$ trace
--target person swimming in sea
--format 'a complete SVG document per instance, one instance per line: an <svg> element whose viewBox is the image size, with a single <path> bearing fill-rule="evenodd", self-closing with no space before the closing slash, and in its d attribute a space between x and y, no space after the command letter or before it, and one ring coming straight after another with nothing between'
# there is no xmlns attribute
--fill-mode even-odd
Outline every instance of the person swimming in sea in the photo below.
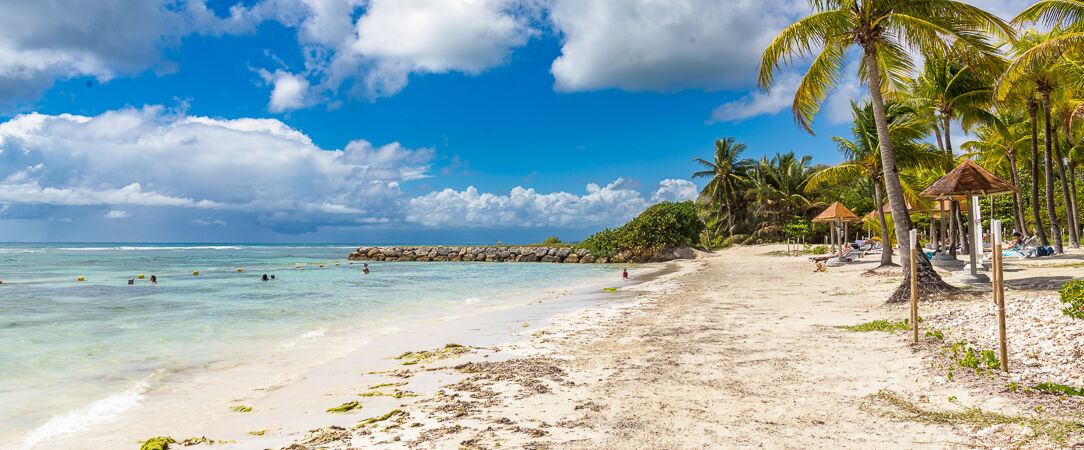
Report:
<svg viewBox="0 0 1084 450"><path fill-rule="evenodd" d="M150 279L150 283L152 284L156 284L157 282L157 280L156 275L151 275Z"/></svg>
<svg viewBox="0 0 1084 450"><path fill-rule="evenodd" d="M275 280L276 278L277 277L273 274L271 274L270 277L271 280Z"/></svg>
<svg viewBox="0 0 1084 450"><path fill-rule="evenodd" d="M268 281L269 279L268 275L267 274L263 274L261 280L262 281Z"/></svg>
<svg viewBox="0 0 1084 450"><path fill-rule="evenodd" d="M624 281L629 279L629 275L628 274L627 269L623 269L622 277Z"/></svg>
<svg viewBox="0 0 1084 450"><path fill-rule="evenodd" d="M363 266L363 274L369 274L370 272L369 268L367 263L364 263Z"/></svg>
<svg viewBox="0 0 1084 450"><path fill-rule="evenodd" d="M127 284L130 285L134 285L134 279L129 279Z"/></svg>

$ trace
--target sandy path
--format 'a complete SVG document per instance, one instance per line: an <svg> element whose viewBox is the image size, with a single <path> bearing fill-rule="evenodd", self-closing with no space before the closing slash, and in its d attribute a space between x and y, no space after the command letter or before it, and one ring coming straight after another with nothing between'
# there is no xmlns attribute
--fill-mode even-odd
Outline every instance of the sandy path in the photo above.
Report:
<svg viewBox="0 0 1084 450"><path fill-rule="evenodd" d="M921 374L922 359L899 345L899 338L883 333L850 333L832 327L885 316L878 303L892 286L880 279L857 276L874 264L874 260L826 273L813 273L800 259L759 256L768 250L762 247L732 250L709 258L697 272L674 282L673 292L632 314L610 323L601 338L577 350L572 365L576 372L599 373L603 381L583 388L575 396L593 398L606 408L590 423L601 432L598 440L582 446L626 447L630 443L655 447L731 446L820 447L948 446L961 439L945 429L913 423L896 422L859 409L864 397L885 388L901 391L928 389L931 383Z"/></svg>

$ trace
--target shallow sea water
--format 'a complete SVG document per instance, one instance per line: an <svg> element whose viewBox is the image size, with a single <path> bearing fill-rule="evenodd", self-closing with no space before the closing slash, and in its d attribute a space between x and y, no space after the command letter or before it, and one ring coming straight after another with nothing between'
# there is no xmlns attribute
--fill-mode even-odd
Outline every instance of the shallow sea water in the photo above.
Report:
<svg viewBox="0 0 1084 450"><path fill-rule="evenodd" d="M362 263L351 264L344 258L353 247L328 245L206 245L0 244L0 391L0 443L33 444L65 429L86 427L132 407L163 375L193 371L305 341L320 340L326 333L387 328L402 320L452 316L467 309L498 303L517 295L531 296L546 288L571 285L614 275L615 267L604 265L521 263L370 263L372 274L362 275ZM276 280L265 282L259 279L264 274L276 274ZM159 280L155 286L148 280L153 273Z"/></svg>

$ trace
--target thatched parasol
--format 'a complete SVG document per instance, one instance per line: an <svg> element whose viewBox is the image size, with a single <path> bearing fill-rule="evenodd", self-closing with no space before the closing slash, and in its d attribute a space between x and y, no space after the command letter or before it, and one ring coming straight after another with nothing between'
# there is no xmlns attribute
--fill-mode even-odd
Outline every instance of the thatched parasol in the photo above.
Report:
<svg viewBox="0 0 1084 450"><path fill-rule="evenodd" d="M824 211L811 221L816 222L831 222L835 224L833 230L838 242L839 256L843 256L843 245L846 234L845 223L859 223L863 221L841 203L837 201L832 204ZM834 242L832 247L837 247L836 242ZM837 261L842 262L842 257Z"/></svg>
<svg viewBox="0 0 1084 450"><path fill-rule="evenodd" d="M838 219L844 222L855 223L861 222L861 220L852 212L841 203L837 201L830 206L824 211L811 221L816 222L833 222Z"/></svg>
<svg viewBox="0 0 1084 450"><path fill-rule="evenodd" d="M1019 192L1019 188L993 174L970 160L964 160L961 164L922 192L922 196L938 199L943 199L961 196L970 197L972 201L969 207L969 226L971 237L971 250L970 254L971 278L961 277L962 281L971 283L988 281L988 277L977 274L977 251L981 251L981 232L977 224L978 212L976 207L978 203L978 196L989 196L1008 193Z"/></svg>

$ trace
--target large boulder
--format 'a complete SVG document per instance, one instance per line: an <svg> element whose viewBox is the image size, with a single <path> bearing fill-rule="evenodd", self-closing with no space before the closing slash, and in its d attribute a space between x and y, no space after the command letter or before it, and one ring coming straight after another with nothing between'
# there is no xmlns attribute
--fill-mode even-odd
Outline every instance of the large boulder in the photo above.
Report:
<svg viewBox="0 0 1084 450"><path fill-rule="evenodd" d="M573 249L566 247L564 247L557 250L556 255L557 256L561 258L565 258L569 256L571 254L572 250Z"/></svg>
<svg viewBox="0 0 1084 450"><path fill-rule="evenodd" d="M587 254L580 259L580 263L595 263L596 261L596 257L592 255L588 254Z"/></svg>
<svg viewBox="0 0 1084 450"><path fill-rule="evenodd" d="M555 256L547 255L541 258L541 262L551 263L555 262L559 261L558 260Z"/></svg>
<svg viewBox="0 0 1084 450"><path fill-rule="evenodd" d="M569 263L578 263L580 260L580 258L577 254L573 253L564 258L566 259L562 262Z"/></svg>

